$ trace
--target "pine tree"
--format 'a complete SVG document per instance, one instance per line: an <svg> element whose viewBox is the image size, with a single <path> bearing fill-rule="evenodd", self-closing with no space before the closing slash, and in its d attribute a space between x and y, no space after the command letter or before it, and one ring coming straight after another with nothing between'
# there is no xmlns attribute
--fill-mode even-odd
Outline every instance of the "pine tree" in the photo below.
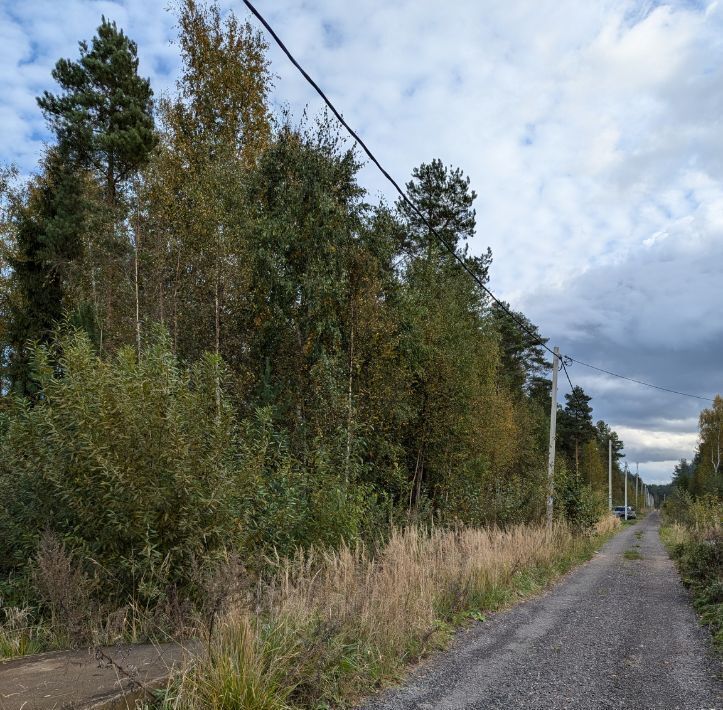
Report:
<svg viewBox="0 0 723 710"><path fill-rule="evenodd" d="M565 395L566 404L563 410L558 415L558 433L562 449L574 463L576 477L579 478L580 447L585 443L595 437L595 429L592 422L592 408L589 403L591 399L580 386L575 386L571 392Z"/></svg>
<svg viewBox="0 0 723 710"><path fill-rule="evenodd" d="M412 410L405 433L410 505L419 509L427 499L438 505L452 494L461 506L472 512L479 506L472 500L481 494L483 487L479 479L484 469L498 473L511 468L518 431L514 425L513 406L506 394L495 391L493 384L497 363L497 351L492 324L483 318L486 300L479 287L461 265L459 259L482 281L486 280L491 257L489 251L481 257L468 257L465 242L475 234L475 214L472 205L476 196L462 170L445 167L438 159L415 169L406 190L423 215L424 220L402 200L397 203L398 212L408 234L406 248L408 259L404 273L404 288L400 309L403 336L401 345L410 373L410 406ZM431 232L427 223L434 227L437 234Z"/></svg>
<svg viewBox="0 0 723 710"><path fill-rule="evenodd" d="M83 206L79 176L68 164L67 157L62 150L50 150L46 158L44 172L29 189L24 203L17 205L14 215L15 246L10 261L15 298L11 302L7 334L7 342L10 349L9 366L9 377L12 389L20 395L32 395L36 390L30 364L30 347L34 344L48 343L63 314L64 300L64 277L70 263L80 255L81 247L78 232L83 219Z"/></svg>
<svg viewBox="0 0 723 710"><path fill-rule="evenodd" d="M115 204L119 186L131 177L146 161L156 141L152 113L152 92L149 81L138 76L137 45L104 16L90 47L86 41L80 41L80 60L60 59L51 73L63 91L58 95L45 91L38 103L69 159L77 165L93 168L104 181L106 198L110 204Z"/></svg>
<svg viewBox="0 0 723 710"><path fill-rule="evenodd" d="M536 394L540 386L539 380L548 380L546 371L551 367L545 357L545 351L542 344L548 340L541 337L536 326L520 312L514 312L516 322L498 303L493 303L490 309L490 314L498 332L500 353L499 375L512 393L521 394L526 390L534 389ZM517 322L523 322L529 332L523 330Z"/></svg>

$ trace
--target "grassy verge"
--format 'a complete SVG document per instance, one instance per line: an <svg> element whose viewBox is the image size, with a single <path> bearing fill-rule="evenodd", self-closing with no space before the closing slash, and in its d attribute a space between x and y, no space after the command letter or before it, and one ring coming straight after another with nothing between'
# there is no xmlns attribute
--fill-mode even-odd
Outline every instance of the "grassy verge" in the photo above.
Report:
<svg viewBox="0 0 723 710"><path fill-rule="evenodd" d="M457 627L537 593L575 565L589 558L602 541L620 525L613 518L604 520L594 536L575 536L563 525L550 530L534 526L521 526L505 530L468 529L426 532L414 528L394 533L386 546L373 557L362 546L325 554L301 554L291 561L279 563L275 574L217 622L205 653L166 691L164 706L184 708L244 708L270 710L286 708L344 708L376 688L400 679L406 667L435 649L444 647Z"/></svg>
<svg viewBox="0 0 723 710"><path fill-rule="evenodd" d="M709 627L713 636L714 647L723 655L723 530L719 527L696 531L676 523L661 527L660 532L661 539L678 566L684 585L691 591L695 608L702 622Z"/></svg>

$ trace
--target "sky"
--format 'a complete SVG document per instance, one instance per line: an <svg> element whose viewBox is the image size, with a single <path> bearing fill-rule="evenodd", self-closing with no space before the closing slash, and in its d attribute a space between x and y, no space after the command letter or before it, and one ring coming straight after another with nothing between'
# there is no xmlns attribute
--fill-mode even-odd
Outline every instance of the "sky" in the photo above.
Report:
<svg viewBox="0 0 723 710"><path fill-rule="evenodd" d="M477 194L477 235L470 244L472 253L493 249L492 290L534 321L553 346L578 359L647 382L712 398L723 389L723 292L720 287L723 244L723 7L719 2L626 0L453 0L443 3L426 0L256 0L257 7L393 175L405 182L416 165L437 158L464 170ZM116 21L138 43L141 75L150 77L156 95L172 92L179 67L174 14L165 0L0 0L0 163L15 163L24 175L34 171L48 133L34 97L54 87L50 70L59 57L77 58L77 41L91 38L103 15ZM569 376L591 396L595 417L607 420L625 441L626 460L650 483L669 481L676 459L693 456L697 440L697 418L705 402L650 389L572 364ZM322 110L320 101L276 48L271 48L275 104L299 116L306 106L312 115ZM379 173L367 165L359 178L374 197L392 197ZM222 8L246 17L242 2L219 1Z"/></svg>

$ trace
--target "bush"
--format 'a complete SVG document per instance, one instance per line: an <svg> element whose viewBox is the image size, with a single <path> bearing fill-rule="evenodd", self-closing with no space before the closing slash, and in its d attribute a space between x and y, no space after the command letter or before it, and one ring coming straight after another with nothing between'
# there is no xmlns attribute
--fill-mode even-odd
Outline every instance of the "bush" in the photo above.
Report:
<svg viewBox="0 0 723 710"><path fill-rule="evenodd" d="M723 651L723 531L718 527L693 536L690 541L675 546L673 554L678 560L682 579L685 585L692 590L695 608L701 616L701 620L709 626L717 646Z"/></svg>
<svg viewBox="0 0 723 710"><path fill-rule="evenodd" d="M683 583L691 590L694 605L704 623L710 627L716 646L723 652L723 499L710 494L693 499L690 493L676 486L673 493L665 504L663 509L666 525L661 531L661 536L678 563Z"/></svg>
<svg viewBox="0 0 723 710"><path fill-rule="evenodd" d="M375 500L372 489L357 481L347 481L335 472L320 442L312 463L304 465L290 453L287 437L273 424L270 409L260 409L253 420L243 423L240 456L247 483L243 493L243 508L245 512L242 547L248 555L260 560L267 556L292 557L298 547L320 546L335 547L342 543L358 539L362 532L362 525L369 514L374 512Z"/></svg>
<svg viewBox="0 0 723 710"><path fill-rule="evenodd" d="M162 333L152 337L139 360L133 350L124 349L112 360L101 359L84 333L72 333L61 338L55 350L38 350L35 364L41 387L37 403L17 399L0 419L0 576L14 580L16 603L39 602L54 619L65 619L67 635L75 638L83 625L64 600L81 574L84 589L95 588L102 602L130 603L147 610L173 600L179 591L184 599L203 597L203 570L231 554L239 554L245 566L259 569L268 557L293 555L299 546L332 546L360 538L363 521L375 506L371 489L337 473L321 444L308 464L291 455L285 432L273 426L270 410L261 410L244 425L237 424L223 391L224 369L218 359L207 355L191 368L181 367Z"/></svg>
<svg viewBox="0 0 723 710"><path fill-rule="evenodd" d="M723 522L723 499L718 496L710 494L695 498L685 490L676 485L672 494L662 507L665 522L682 525L694 531L701 531L719 527Z"/></svg>
<svg viewBox="0 0 723 710"><path fill-rule="evenodd" d="M108 593L116 598L132 594L141 599L152 599L169 585L189 585L194 560L211 556L239 537L239 501L244 482L236 451L233 418L219 385L224 373L218 360L208 356L190 369L181 368L175 359L165 337L158 335L147 345L139 362L133 350L124 349L111 361L99 359L85 334L71 333L58 342L59 358L52 364L50 351L38 350L35 366L42 388L36 405L18 399L6 415L0 445L0 572L22 571L36 554L43 529L54 532L73 558L92 563L95 575Z"/></svg>
<svg viewBox="0 0 723 710"><path fill-rule="evenodd" d="M573 528L578 531L588 533L594 530L599 521L605 516L607 508L603 495L595 491L588 485L577 482L573 477L569 477L560 487L559 497L564 513L564 517Z"/></svg>

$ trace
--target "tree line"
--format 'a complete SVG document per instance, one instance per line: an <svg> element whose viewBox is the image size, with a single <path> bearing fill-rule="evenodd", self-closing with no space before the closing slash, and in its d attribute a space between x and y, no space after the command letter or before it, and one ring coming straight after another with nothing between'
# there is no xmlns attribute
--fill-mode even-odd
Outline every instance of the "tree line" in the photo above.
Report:
<svg viewBox="0 0 723 710"><path fill-rule="evenodd" d="M709 496L723 498L723 469L721 465L721 455L723 451L723 399L717 394L711 407L702 410L699 416L699 439L693 458L689 461L685 458L681 459L674 468L672 482L665 486L655 486L652 491L658 506L670 495L685 495L693 499Z"/></svg>
<svg viewBox="0 0 723 710"><path fill-rule="evenodd" d="M120 594L156 579L188 588L193 566L231 547L253 568L272 552L288 556L298 547L373 537L410 519L446 524L503 525L542 519L545 499L551 368L536 326L518 312L535 337L521 331L502 308L489 300L429 229L430 223L478 279L488 281L492 254L471 255L467 243L476 234L475 193L463 171L435 159L415 167L405 188L425 220L403 203L374 202L358 180L361 161L325 115L312 119L271 111L273 79L264 39L249 23L196 0L183 0L176 6L182 67L174 95L155 98L149 80L138 75L138 47L115 23L104 18L91 42L81 42L77 59L60 59L52 72L59 89L37 98L53 137L34 176L23 182L9 166L0 175L2 201L0 289L0 568L8 580L24 580L43 533L50 530L80 559L89 560L99 584ZM615 498L621 503L623 443L604 421L593 422L590 398L578 387L558 409L557 515L584 529L606 508L608 438L614 440Z"/></svg>

